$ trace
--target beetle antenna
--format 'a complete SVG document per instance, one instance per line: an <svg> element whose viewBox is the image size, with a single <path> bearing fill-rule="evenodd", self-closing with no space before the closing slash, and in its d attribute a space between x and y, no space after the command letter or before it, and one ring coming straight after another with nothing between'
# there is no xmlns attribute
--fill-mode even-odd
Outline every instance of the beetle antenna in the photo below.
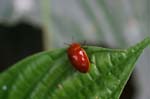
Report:
<svg viewBox="0 0 150 99"><path fill-rule="evenodd" d="M81 42L81 46L82 44L83 46L87 44L86 40L84 40Z"/></svg>
<svg viewBox="0 0 150 99"><path fill-rule="evenodd" d="M69 46L71 44L67 43L64 43L64 44Z"/></svg>

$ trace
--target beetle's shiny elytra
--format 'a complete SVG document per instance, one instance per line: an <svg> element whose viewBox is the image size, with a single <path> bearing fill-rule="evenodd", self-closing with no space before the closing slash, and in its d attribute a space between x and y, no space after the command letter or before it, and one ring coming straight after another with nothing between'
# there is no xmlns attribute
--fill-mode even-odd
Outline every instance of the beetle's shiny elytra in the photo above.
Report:
<svg viewBox="0 0 150 99"><path fill-rule="evenodd" d="M90 62L88 57L84 49L82 48L81 47L79 43L72 43L69 47L67 51L68 56L70 61L76 70L77 70L83 73L87 73L89 70L90 66Z"/></svg>

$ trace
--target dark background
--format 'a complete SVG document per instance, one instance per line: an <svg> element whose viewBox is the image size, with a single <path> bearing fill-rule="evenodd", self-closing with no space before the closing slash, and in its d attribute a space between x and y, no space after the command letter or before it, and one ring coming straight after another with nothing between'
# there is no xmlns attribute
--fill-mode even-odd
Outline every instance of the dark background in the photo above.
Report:
<svg viewBox="0 0 150 99"><path fill-rule="evenodd" d="M15 63L19 60L20 60L25 57L34 53L36 53L43 50L42 39L42 32L40 28L38 27L34 27L30 25L23 22L12 26L10 26L0 24L0 57L0 71L3 71L5 69L9 66Z"/></svg>

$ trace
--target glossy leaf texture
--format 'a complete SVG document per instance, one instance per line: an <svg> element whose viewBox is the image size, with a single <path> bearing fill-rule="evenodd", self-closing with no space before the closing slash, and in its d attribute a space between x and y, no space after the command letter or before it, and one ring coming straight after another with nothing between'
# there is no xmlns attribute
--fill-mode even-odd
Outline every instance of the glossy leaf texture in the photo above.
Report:
<svg viewBox="0 0 150 99"><path fill-rule="evenodd" d="M86 74L76 71L70 63L67 56L66 49L59 49L52 51L43 52L29 57L19 62L0 74L0 99L118 99L128 79L134 68L134 64L142 52L144 48L150 44L150 38L146 38L146 39L134 46L125 50L115 49L110 49L98 47L90 46L84 46L84 50L85 49L91 62L90 71Z"/></svg>

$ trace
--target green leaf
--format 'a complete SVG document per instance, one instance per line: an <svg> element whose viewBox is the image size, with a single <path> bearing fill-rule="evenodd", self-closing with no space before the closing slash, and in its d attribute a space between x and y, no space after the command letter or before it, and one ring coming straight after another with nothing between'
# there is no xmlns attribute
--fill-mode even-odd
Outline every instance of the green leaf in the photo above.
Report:
<svg viewBox="0 0 150 99"><path fill-rule="evenodd" d="M43 52L29 57L19 62L7 70L0 74L0 99L96 99L118 99L129 77L133 70L135 63L139 56L142 52L145 47L150 44L150 38L147 38L140 43L126 50L110 49L98 47L90 46L84 46L84 50L85 49L91 62L90 72L85 74L79 72L75 70L71 65L67 57L66 48L52 51Z"/></svg>

